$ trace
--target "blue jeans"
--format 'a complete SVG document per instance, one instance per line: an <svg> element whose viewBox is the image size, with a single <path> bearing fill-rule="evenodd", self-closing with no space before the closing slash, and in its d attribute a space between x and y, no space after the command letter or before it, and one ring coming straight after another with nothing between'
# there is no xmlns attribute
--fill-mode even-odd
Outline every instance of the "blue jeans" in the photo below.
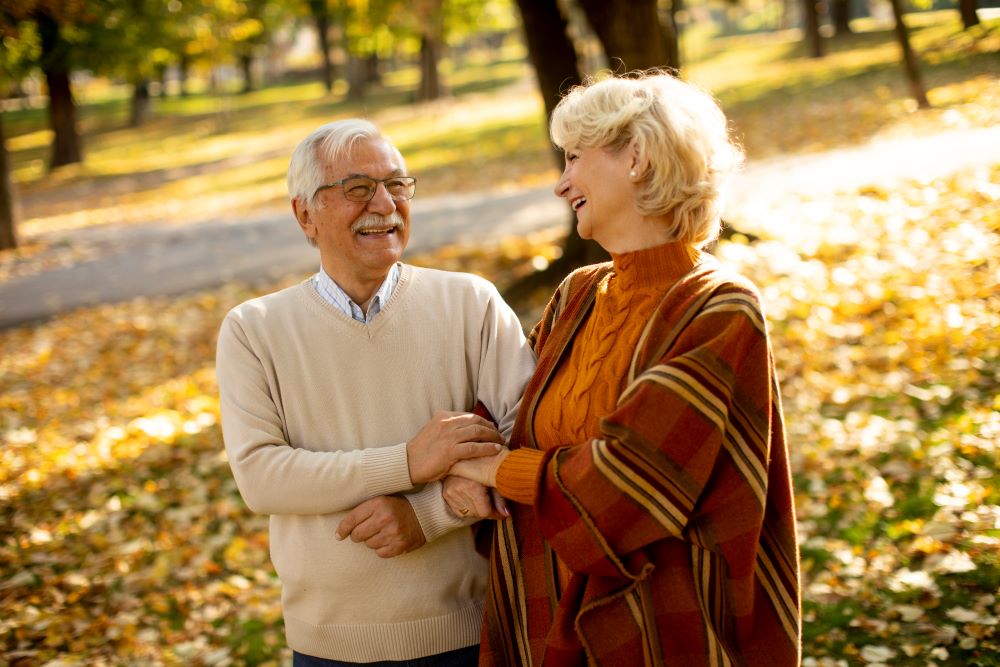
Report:
<svg viewBox="0 0 1000 667"><path fill-rule="evenodd" d="M479 644L473 646L425 657L399 661L384 661L369 663L354 663L321 658L306 655L293 651L293 667L355 667L359 666L370 667L473 667L478 664Z"/></svg>

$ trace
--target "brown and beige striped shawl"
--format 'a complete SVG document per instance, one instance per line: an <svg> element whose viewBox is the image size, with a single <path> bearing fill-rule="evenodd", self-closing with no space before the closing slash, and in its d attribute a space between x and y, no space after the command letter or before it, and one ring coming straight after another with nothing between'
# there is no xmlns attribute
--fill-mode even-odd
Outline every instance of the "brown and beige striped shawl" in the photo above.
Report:
<svg viewBox="0 0 1000 667"><path fill-rule="evenodd" d="M546 450L535 507L512 503L512 519L498 523L493 543L481 665L738 665L780 667L799 664L801 627L798 558L792 489L779 394L759 294L753 285L707 256L664 296L640 338L616 409L601 421L602 438L583 444ZM540 361L523 400L511 447L537 447L530 428L538 400L593 303L596 286L612 265L606 264L581 268L563 281L531 335ZM555 553L574 572L565 590L556 590Z"/></svg>

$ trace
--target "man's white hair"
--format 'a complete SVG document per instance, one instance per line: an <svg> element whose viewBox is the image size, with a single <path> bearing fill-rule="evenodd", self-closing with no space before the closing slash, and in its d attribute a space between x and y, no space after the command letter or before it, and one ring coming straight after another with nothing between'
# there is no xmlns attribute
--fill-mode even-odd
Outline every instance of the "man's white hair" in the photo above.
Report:
<svg viewBox="0 0 1000 667"><path fill-rule="evenodd" d="M309 203L319 187L325 184L327 166L348 158L355 144L360 141L381 140L393 145L371 122L361 119L347 119L328 123L316 129L299 143L292 155L288 170L287 180L290 198Z"/></svg>

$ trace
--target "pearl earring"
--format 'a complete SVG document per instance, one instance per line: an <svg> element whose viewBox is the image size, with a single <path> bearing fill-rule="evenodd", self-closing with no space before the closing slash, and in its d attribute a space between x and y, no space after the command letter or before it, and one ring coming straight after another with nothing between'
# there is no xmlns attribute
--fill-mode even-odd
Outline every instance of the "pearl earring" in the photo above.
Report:
<svg viewBox="0 0 1000 667"><path fill-rule="evenodd" d="M629 173L629 175L631 178L635 178L637 176L637 172L635 170L631 170Z"/></svg>

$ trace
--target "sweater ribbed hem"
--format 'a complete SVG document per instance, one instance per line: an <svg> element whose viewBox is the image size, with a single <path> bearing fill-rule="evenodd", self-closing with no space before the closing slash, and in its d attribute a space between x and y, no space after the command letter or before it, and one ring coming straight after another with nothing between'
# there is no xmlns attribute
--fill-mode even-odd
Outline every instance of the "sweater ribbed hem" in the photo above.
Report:
<svg viewBox="0 0 1000 667"><path fill-rule="evenodd" d="M537 496L538 480L544 455L542 451L531 449L518 449L511 452L501 463L497 471L496 481L497 487L503 497L524 504L534 504Z"/></svg>
<svg viewBox="0 0 1000 667"><path fill-rule="evenodd" d="M363 467L366 491L369 497L392 494L407 490L413 487L409 473L406 449L408 443L404 442L394 446L365 449L363 457Z"/></svg>
<svg viewBox="0 0 1000 667"><path fill-rule="evenodd" d="M442 484L436 481L426 484L422 491L404 496L410 503L424 534L425 539L429 542L452 530L470 525L478 519L464 519L457 517L450 512L442 495Z"/></svg>
<svg viewBox="0 0 1000 667"><path fill-rule="evenodd" d="M353 625L344 624L316 626L287 615L285 621L287 643L295 651L317 657L350 662L368 662L415 659L471 646L479 643L482 618L483 601L472 601L450 614L425 619L396 623Z"/></svg>

